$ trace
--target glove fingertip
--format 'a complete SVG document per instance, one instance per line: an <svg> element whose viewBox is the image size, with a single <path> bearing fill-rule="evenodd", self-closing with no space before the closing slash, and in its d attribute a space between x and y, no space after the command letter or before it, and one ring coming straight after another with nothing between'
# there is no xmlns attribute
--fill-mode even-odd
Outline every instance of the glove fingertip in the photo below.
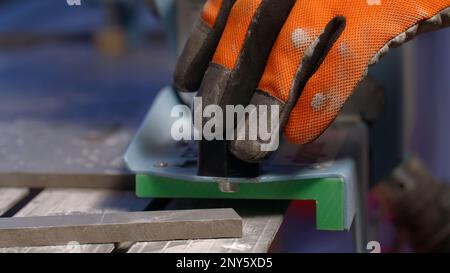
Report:
<svg viewBox="0 0 450 273"><path fill-rule="evenodd" d="M261 162L269 158L273 152L277 151L279 147L281 133L288 119L289 113L285 113L286 108L284 103L276 98L261 90L257 90L253 96L250 103L244 110L245 114L240 116L242 118L237 120L237 124L234 135L235 139L231 142L230 149L233 154L240 159L247 162Z"/></svg>

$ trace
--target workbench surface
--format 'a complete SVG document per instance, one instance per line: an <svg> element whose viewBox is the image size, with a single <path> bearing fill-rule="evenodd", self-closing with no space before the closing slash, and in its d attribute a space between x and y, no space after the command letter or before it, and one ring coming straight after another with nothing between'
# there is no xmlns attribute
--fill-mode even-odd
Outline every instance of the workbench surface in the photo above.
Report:
<svg viewBox="0 0 450 273"><path fill-rule="evenodd" d="M33 252L60 252L105 253L109 252L152 253L182 252L186 253L193 252L221 252L225 253L242 252L267 252L283 220L283 216L287 206L284 202L225 201L207 200L199 201L187 200L166 201L165 209L173 210L184 209L192 209L223 208L232 207L243 217L243 237L234 239L219 239L178 241L144 242L131 242L116 244L79 245L74 242L64 246L29 247L11 248L0 248L0 252L12 253ZM159 200L143 199L136 198L133 192L109 190L89 189L46 189L34 194L34 198L27 201L27 196L31 193L26 188L0 188L0 211L5 216L23 217L34 216L106 213L149 210L160 207L163 202ZM17 206L21 206L17 212Z"/></svg>

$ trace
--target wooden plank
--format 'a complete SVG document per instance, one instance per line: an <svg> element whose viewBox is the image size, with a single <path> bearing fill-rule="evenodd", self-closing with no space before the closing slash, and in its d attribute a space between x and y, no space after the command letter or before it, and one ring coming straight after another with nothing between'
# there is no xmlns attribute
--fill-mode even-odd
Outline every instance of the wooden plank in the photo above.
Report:
<svg viewBox="0 0 450 273"><path fill-rule="evenodd" d="M150 200L137 198L133 192L102 190L63 189L62 189L46 189L15 215L16 217L60 215L85 214L88 213L107 213L133 211L141 211L149 204ZM114 244L83 245L79 245L75 242L66 246L37 247L15 248L1 248L0 252L47 252L111 252L114 248Z"/></svg>
<svg viewBox="0 0 450 273"><path fill-rule="evenodd" d="M196 210L129 212L116 213L58 216L13 217L0 219L0 247L63 245L75 240L80 243L114 243L184 239L238 238L242 236L242 218L232 209L200 209Z"/></svg>
<svg viewBox="0 0 450 273"><path fill-rule="evenodd" d="M2 215L15 205L26 196L29 192L30 191L26 188L0 188L0 216Z"/></svg>
<svg viewBox="0 0 450 273"><path fill-rule="evenodd" d="M274 238L283 221L285 212L287 208L287 202L270 201L266 202L257 201L215 200L175 200L168 209L182 209L200 207L204 208L209 207L231 207L235 209L242 218L243 230L243 237L235 239L192 240L185 240L158 242L142 242L134 244L128 251L130 253L263 253L268 251Z"/></svg>

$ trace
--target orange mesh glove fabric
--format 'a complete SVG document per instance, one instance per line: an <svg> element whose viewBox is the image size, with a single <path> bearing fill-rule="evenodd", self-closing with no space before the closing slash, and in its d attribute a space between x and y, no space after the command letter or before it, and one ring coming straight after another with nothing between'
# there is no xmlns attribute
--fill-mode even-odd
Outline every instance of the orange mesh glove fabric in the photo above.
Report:
<svg viewBox="0 0 450 273"><path fill-rule="evenodd" d="M359 82L365 76L369 66L376 63L391 48L399 46L421 33L450 26L450 0L225 0L208 0L189 41L179 60L175 75L175 86L182 91L198 91L207 103L220 105L277 104L281 106L280 125L289 141L301 144L313 141L330 125ZM248 161L260 161L269 155L259 150L259 141L234 141L231 146L232 152L241 159Z"/></svg>

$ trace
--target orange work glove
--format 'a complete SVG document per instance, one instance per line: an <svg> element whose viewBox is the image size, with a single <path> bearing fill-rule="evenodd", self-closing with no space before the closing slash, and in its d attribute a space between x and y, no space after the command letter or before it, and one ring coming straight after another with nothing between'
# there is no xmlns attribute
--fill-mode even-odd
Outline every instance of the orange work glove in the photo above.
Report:
<svg viewBox="0 0 450 273"><path fill-rule="evenodd" d="M302 144L313 141L330 125L356 86L366 74L369 66L375 63L392 48L399 46L421 33L450 26L450 0L208 0L197 24L179 60L175 74L175 86L182 91L198 91L205 104L230 105L280 105L280 127L291 142ZM238 157L249 162L263 160L269 153L261 151L259 140L251 141L232 141L229 148Z"/></svg>

